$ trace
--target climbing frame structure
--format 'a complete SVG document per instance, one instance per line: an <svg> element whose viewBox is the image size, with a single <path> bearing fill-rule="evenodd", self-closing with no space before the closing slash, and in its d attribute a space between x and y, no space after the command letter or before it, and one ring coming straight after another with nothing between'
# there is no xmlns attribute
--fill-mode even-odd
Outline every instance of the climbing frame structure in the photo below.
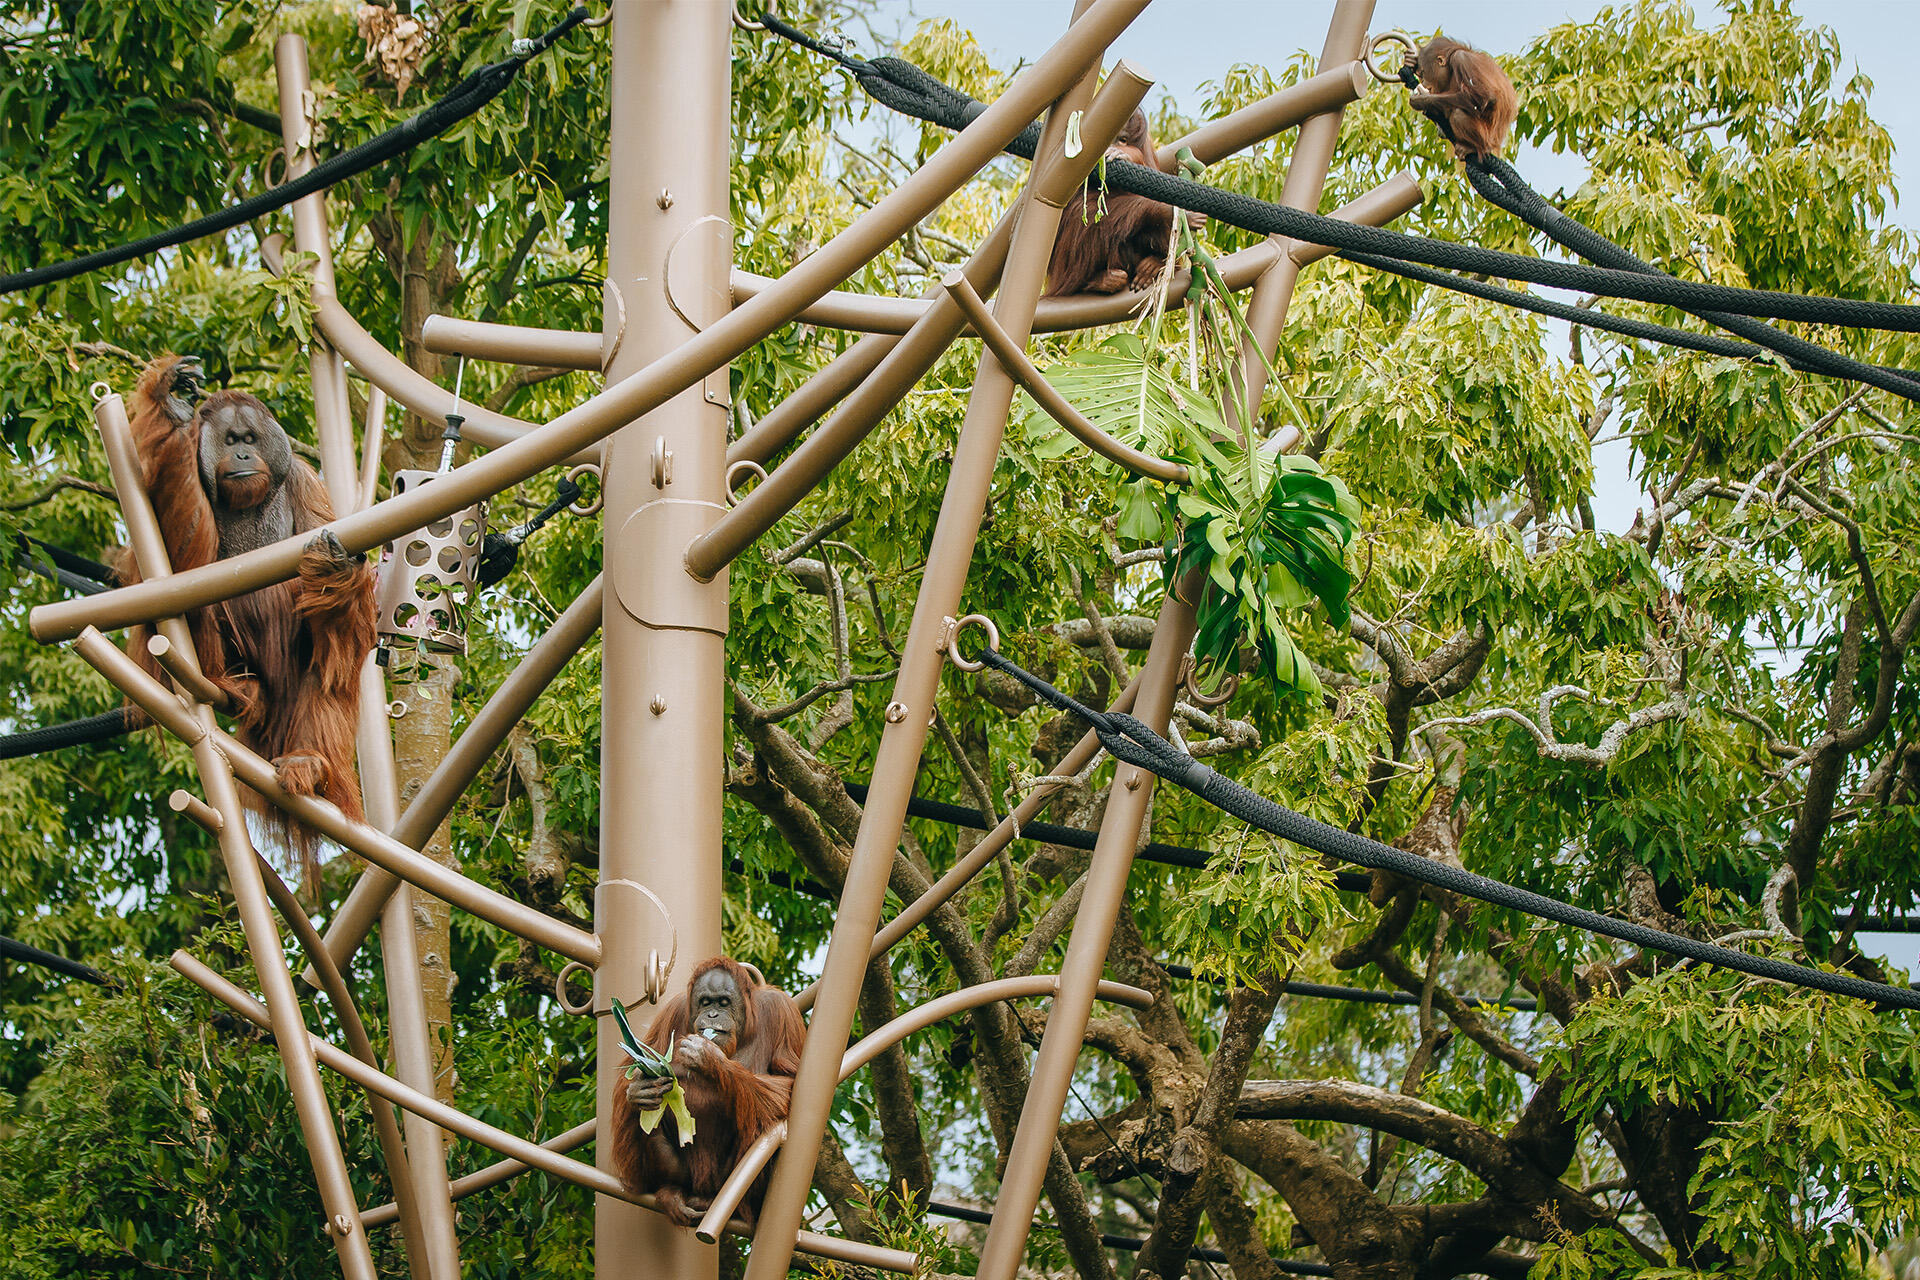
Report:
<svg viewBox="0 0 1920 1280"><path fill-rule="evenodd" d="M1108 438L1041 383L1024 353L1030 334L1124 321L1138 295L1040 299L1061 213L1151 86L1125 61L1100 75L1106 51L1149 0L1081 0L1059 40L905 182L778 280L734 271L728 211L730 63L737 28L758 29L716 0L620 0L584 26L603 32L612 66L608 274L600 333L538 331L434 316L423 333L429 349L473 358L603 371L605 390L543 426L462 405L466 437L487 451L434 479L374 503L377 433L357 459L344 379L349 364L387 398L431 419L456 411L456 400L381 347L339 302L323 192L293 205L294 247L314 258L311 380L323 474L339 518L330 528L350 552L373 552L550 468L599 469L606 567L501 685L409 804L399 802L382 669L365 667L359 744L366 822L280 788L272 766L219 727L217 689L196 669L185 612L292 577L305 537L174 575L143 491L122 397L103 387L96 410L142 582L34 611L34 635L74 647L167 731L192 746L205 798L176 792L173 805L218 835L264 1004L183 953L174 965L235 1012L274 1032L343 1272L355 1280L375 1275L366 1231L398 1223L415 1278L453 1280L461 1271L453 1202L533 1168L596 1191L596 1274L713 1277L722 1230L752 1234L749 1280L778 1280L796 1250L908 1274L912 1254L802 1231L802 1214L837 1084L890 1043L953 1013L1019 994L1053 999L979 1269L983 1280L1012 1278L1052 1168L1063 1103L1095 1000L1141 1005L1149 995L1100 977L1155 780L1136 766L1120 765L1060 973L984 982L929 1002L846 1048L864 970L993 860L1049 797L1037 790L884 929L881 908L942 673L971 607L966 578L1016 389L1024 385L1077 438L1118 464L1176 485L1184 470ZM592 972L596 1016L620 998L643 1016L700 959L720 951L727 566L822 482L955 342L971 333L985 339L902 655L820 981L800 996L812 1023L786 1126L750 1150L697 1231L673 1227L613 1177L606 1137L621 1059L611 1019L599 1017L597 1123L544 1139L504 1132L437 1100L409 914L414 894L434 895ZM444 867L419 851L524 712L597 627L603 638L601 869L592 932L555 920ZM1162 147L1209 162L1297 126L1281 205L1315 211L1347 103L1367 91L1370 0L1338 0L1315 76ZM969 181L1037 118L1044 121L1022 195L960 270L919 300L834 292ZM239 786L247 785L367 863L322 938L248 839ZM729 361L796 319L866 334L739 438L728 442ZM1301 268L1332 250L1278 236L1217 263L1228 287L1251 290L1242 374L1257 404ZM1144 667L1114 705L1164 728L1193 642L1195 583L1168 593ZM355 1204L322 1066L367 1093L397 1196L392 1206ZM312 95L301 38L286 36L275 49L289 177L313 168ZM394 1069L382 1068L341 975L378 921ZM345 1027L345 1048L311 1035L282 948L289 927ZM1401 176L1333 216L1377 227L1417 204L1419 188ZM103 633L152 623L171 689L144 673ZM501 1163L450 1183L442 1131L494 1148ZM755 1228L729 1221L747 1185L772 1160L771 1189ZM1099 748L1089 733L1058 768L1074 774ZM595 1166L566 1154L597 1137ZM769 475L763 467L812 427Z"/></svg>

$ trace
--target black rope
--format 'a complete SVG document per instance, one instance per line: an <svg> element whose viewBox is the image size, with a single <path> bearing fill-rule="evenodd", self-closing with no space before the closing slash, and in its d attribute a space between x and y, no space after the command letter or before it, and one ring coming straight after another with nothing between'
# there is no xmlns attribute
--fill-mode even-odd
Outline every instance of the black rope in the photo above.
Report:
<svg viewBox="0 0 1920 1280"><path fill-rule="evenodd" d="M1561 262L1353 224L1222 190L1118 158L1105 163L1106 185L1210 216L1240 229L1333 247L1345 256L1372 255L1460 272L1500 276L1552 287L1671 306L1698 314L1703 310L1859 328L1920 332L1920 307L1906 305L1748 289L1682 280L1658 272ZM877 101L908 115L953 129L962 128L986 108L910 63L890 57L864 61L833 54ZM1808 343L1797 357L1818 371L1857 379L1912 398L1920 398L1920 382L1896 377ZM1039 136L1038 124L1030 126L1005 150L1032 160ZM788 40L794 30L782 23L769 27ZM1430 282L1455 288L1455 277ZM1848 366L1874 374L1837 372Z"/></svg>
<svg viewBox="0 0 1920 1280"><path fill-rule="evenodd" d="M1762 359L1767 348L1711 334L1699 333L1560 302L1538 295L1372 254L1348 253L1341 256L1365 266L1496 303L1556 318L1574 324L1687 350L1740 359ZM1786 364L1797 371L1838 375L1830 362L1781 354ZM1913 379L1909 371L1884 366L1869 366L1892 378ZM1842 361L1846 358L1821 348L1822 352Z"/></svg>
<svg viewBox="0 0 1920 1280"><path fill-rule="evenodd" d="M0 957L18 963L50 969L68 976L112 989L120 986L117 982L91 966L55 954L5 936L0 936Z"/></svg>
<svg viewBox="0 0 1920 1280"><path fill-rule="evenodd" d="M39 548L55 566L87 579L96 584L109 587L117 584L117 575L110 566L30 535L20 534L15 541L20 550L31 553L32 548Z"/></svg>
<svg viewBox="0 0 1920 1280"><path fill-rule="evenodd" d="M117 584L112 568L29 535L19 533L16 537L15 565L33 573L50 579L69 591L82 595L100 594ZM49 563L42 563L42 554Z"/></svg>
<svg viewBox="0 0 1920 1280"><path fill-rule="evenodd" d="M1278 984L1282 994L1303 998L1324 999L1356 1003L1412 1007L1420 1004L1420 996L1408 992L1299 981L1288 981ZM1477 995L1458 996L1462 1004L1474 1009L1534 1012L1538 1010L1538 1002L1532 997L1488 997ZM1214 985L1226 985L1222 979L1198 977L1189 965L1159 960L1160 967L1172 978Z"/></svg>
<svg viewBox="0 0 1920 1280"><path fill-rule="evenodd" d="M981 650L979 661L1020 681L1050 706L1076 715L1093 729L1110 755L1172 782L1247 824L1321 854L1377 870L1384 870L1423 884L1656 951L1775 981L1906 1009L1920 1009L1920 992L1754 955L1615 918L1410 853L1296 813L1223 776L1170 743L1133 716L1089 708L990 648Z"/></svg>
<svg viewBox="0 0 1920 1280"><path fill-rule="evenodd" d="M804 31L783 21L769 8L759 20L768 28L785 39L814 53L834 61L858 76L867 65L865 60L844 53L842 49L833 44L810 35Z"/></svg>
<svg viewBox="0 0 1920 1280"><path fill-rule="evenodd" d="M1487 160L1466 162L1468 178L1483 198L1519 218L1568 249L1604 267L1666 278L1660 270L1547 203L1502 159L1490 156ZM1742 315L1690 306L1683 309L1798 362L1795 367L1808 368L1874 386L1912 400L1920 400L1920 383L1908 372L1873 366L1827 349Z"/></svg>
<svg viewBox="0 0 1920 1280"><path fill-rule="evenodd" d="M913 796L909 800L907 812L912 816L959 827L985 831L996 825L978 810ZM1019 825L1019 838L1088 851L1095 849L1098 835L1095 831L1042 822L1024 822ZM1202 869L1209 865L1213 853L1202 849L1152 842L1135 853L1136 860L1192 869ZM1335 872L1335 888L1349 892L1370 892L1373 878L1360 873ZM845 781L842 785L850 797L864 807L870 791L865 785Z"/></svg>
<svg viewBox="0 0 1920 1280"><path fill-rule="evenodd" d="M483 541L483 549L477 569L478 585L483 588L491 586L503 579L516 565L520 547L556 515L579 499L582 491L576 481L563 477L557 488L556 498L525 522L503 533L488 532Z"/></svg>
<svg viewBox="0 0 1920 1280"><path fill-rule="evenodd" d="M545 33L516 44L512 56L474 71L435 103L390 130L333 157L304 174L212 214L124 245L1 276L0 295L65 280L228 230L365 171L434 138L477 111L506 89L526 63L588 18L588 10L582 5Z"/></svg>
<svg viewBox="0 0 1920 1280"><path fill-rule="evenodd" d="M122 735L144 726L148 721L143 713L131 707L121 707L98 715L33 729L0 737L0 761L41 754L63 748L94 743Z"/></svg>

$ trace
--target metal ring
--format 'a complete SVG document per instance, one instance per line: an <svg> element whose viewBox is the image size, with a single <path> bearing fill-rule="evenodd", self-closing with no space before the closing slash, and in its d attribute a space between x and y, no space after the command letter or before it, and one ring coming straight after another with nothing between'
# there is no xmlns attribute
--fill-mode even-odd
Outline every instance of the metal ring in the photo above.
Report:
<svg viewBox="0 0 1920 1280"><path fill-rule="evenodd" d="M1385 84L1402 84L1398 71L1383 75L1373 58L1383 44L1394 43L1402 45L1408 53L1417 53L1418 45L1408 33L1398 30L1392 30L1371 36L1368 46L1368 55L1364 60L1367 70L1376 81Z"/></svg>
<svg viewBox="0 0 1920 1280"><path fill-rule="evenodd" d="M1197 660L1190 653L1186 658L1182 675L1182 683L1191 700L1198 706L1205 709L1212 709L1223 705L1232 699L1239 689L1241 681L1238 673L1230 673L1215 693L1210 695L1202 692L1197 685Z"/></svg>
<svg viewBox="0 0 1920 1280"><path fill-rule="evenodd" d="M103 380L97 380L90 385L89 391L96 401L104 399L113 394L110 384Z"/></svg>
<svg viewBox="0 0 1920 1280"><path fill-rule="evenodd" d="M566 509L569 514L582 518L594 516L599 513L604 503L604 492L599 492L583 507L579 501L569 505ZM597 463L579 463L568 471L565 478L577 485L580 477L591 474L598 486L603 480L601 469Z"/></svg>
<svg viewBox="0 0 1920 1280"><path fill-rule="evenodd" d="M740 30L748 32L761 32L767 29L764 23L749 21L741 15L738 2L732 4L731 9L733 25ZM773 5L769 4L763 7L763 13L771 11Z"/></svg>
<svg viewBox="0 0 1920 1280"><path fill-rule="evenodd" d="M581 26L588 28L602 28L609 24L613 16L613 8L610 0L607 12L596 18L589 18L582 21Z"/></svg>
<svg viewBox="0 0 1920 1280"><path fill-rule="evenodd" d="M389 703L386 710L390 719L402 719L408 711L408 703L404 700L396 699Z"/></svg>
<svg viewBox="0 0 1920 1280"><path fill-rule="evenodd" d="M561 969L555 977L555 998L564 1011L577 1016L593 1013L591 994L585 1006L576 1006L569 1001L566 994L567 978L572 971L577 969L590 975L593 969L579 960L570 960Z"/></svg>
<svg viewBox="0 0 1920 1280"><path fill-rule="evenodd" d="M735 492L735 474L743 469L751 472L764 482L769 474L759 463L750 459L740 459L729 465L725 473L726 505L731 508L738 502L738 496Z"/></svg>
<svg viewBox="0 0 1920 1280"><path fill-rule="evenodd" d="M619 878L601 881L596 892L612 887L619 886L636 890L652 902L659 911L670 937L670 951L667 959L662 963L657 949L650 950L642 979L643 993L649 1003L659 1003L667 988L667 982L677 960L678 941L677 930L670 912L659 896L646 886L630 879Z"/></svg>
<svg viewBox="0 0 1920 1280"><path fill-rule="evenodd" d="M975 613L966 615L955 621L947 632L944 647L947 656L957 669L967 672L977 672L984 668L984 662L976 660L970 661L962 657L958 643L961 632L970 624L977 624L985 629L988 637L987 648L996 651L1000 648L1000 636L994 623L984 615Z"/></svg>

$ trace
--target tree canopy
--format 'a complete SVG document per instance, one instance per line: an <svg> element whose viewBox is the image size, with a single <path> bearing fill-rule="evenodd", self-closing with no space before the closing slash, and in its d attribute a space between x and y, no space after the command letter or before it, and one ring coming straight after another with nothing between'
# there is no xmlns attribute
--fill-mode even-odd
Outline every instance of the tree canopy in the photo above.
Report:
<svg viewBox="0 0 1920 1280"><path fill-rule="evenodd" d="M1304 272L1256 433L1294 426L1355 517L1345 620L1306 593L1281 598L1298 670L1250 657L1223 707L1182 702L1174 725L1193 755L1281 803L1404 849L1662 929L1903 984L1857 941L1863 922L1915 911L1920 885L1920 491L1912 404L1777 365L1626 343L1328 258ZM1093 1280L1136 1264L1099 1234L1146 1239L1142 1270L1266 1280L1301 1262L1347 1277L1857 1277L1913 1274L1920 1210L1920 1049L1911 1015L1673 961L1382 875L1356 893L1321 862L1168 788L1155 795L1150 839L1211 852L1205 869L1137 863L1108 971L1157 997L1143 1013L1096 1013L1028 1264ZM0 1254L20 1276L326 1274L334 1263L276 1054L164 965L183 946L249 985L217 850L162 799L193 776L185 749L147 733L0 764L0 933L103 969L112 989L17 964L0 971ZM1892 224L1892 147L1834 36L1771 0L1741 0L1711 23L1672 0L1643 0L1555 30L1505 62L1521 94L1520 139L1582 160L1590 176L1552 202L1676 276L1769 289L1906 302L1920 254ZM334 3L51 3L0 7L0 269L54 261L176 225L278 180L272 41L290 30L309 40L324 149L345 148L408 116L564 10L548 0L433 5L414 44ZM817 974L869 767L979 347L962 341L827 482L731 570L726 944L791 991ZM455 371L419 342L427 314L596 329L607 220L605 41L565 40L477 116L327 197L343 302L385 345L448 386ZM214 383L253 391L310 444L301 264L275 278L260 253L284 214L122 269L0 299L0 529L103 560L123 537L86 390L166 351L204 352ZM966 592L1020 663L1105 706L1144 656L1169 554L1124 477L1025 417L1010 430ZM922 1248L936 1272L970 1274L979 1237L925 1217L927 1202L990 1205L1046 1008L1000 1003L919 1034L843 1087L814 1182L823 1219L841 1234ZM941 130L889 116L810 54L761 34L734 33L732 215L738 266L775 276L826 240L939 146ZM589 643L454 811L452 849L465 873L563 919L590 923L598 863L600 651ZM447 955L455 1097L502 1128L544 1138L592 1115L592 1028L554 1003L554 957L459 913ZM1084 850L1026 840L868 972L862 1028L959 985L1055 968L1089 862ZM1081 734L999 675L948 673L919 795L1002 814ZM1348 107L1323 209L1409 169L1427 192L1403 230L1539 253L1528 227L1476 199L1442 138L1389 86ZM559 517L479 601L451 691L457 728L601 566L595 522ZM591 1270L591 1197L536 1173L461 1202L462 1261L472 1275L583 1277ZM26 542L0 577L0 707L13 730L106 711L118 698L74 653L29 638L26 611L64 593ZM1000 161L845 287L912 296L963 260L1018 192L1025 166ZM792 324L731 367L742 430L848 344L847 335ZM473 364L463 374L471 401L544 422L598 389L594 374ZM1161 140L1312 74L1309 60L1236 64L1226 47L1193 121L1162 98L1149 111ZM897 53L987 100L1011 73L946 20L924 23ZM979 832L912 819L900 835L889 915L974 845ZM1275 200L1292 144L1286 135L1209 168L1206 182ZM334 1086L362 1204L391 1199L361 1096ZM1628 529L1596 527L1595 454L1624 450L1643 505ZM1912 335L1791 328L1875 365L1916 366ZM1097 827L1113 772L1108 763L1065 787L1048 820ZM1119 331L1171 371L1188 359L1188 319L1177 313ZM798 25L874 39L860 0L780 6ZM410 419L385 449L389 471L437 456L439 425ZM1035 359L1056 371L1115 332L1038 338ZM1411 996L1400 1005L1288 995L1289 981ZM496 525L550 500L551 475L496 500ZM355 966L380 1040L376 949ZM355 876L344 855L328 866L324 918ZM374 1233L382 1267L403 1273L398 1232ZM1215 254L1252 238L1213 223L1200 236ZM1658 307L1608 302L1616 312L1699 328ZM456 1175L495 1158L455 1142Z"/></svg>

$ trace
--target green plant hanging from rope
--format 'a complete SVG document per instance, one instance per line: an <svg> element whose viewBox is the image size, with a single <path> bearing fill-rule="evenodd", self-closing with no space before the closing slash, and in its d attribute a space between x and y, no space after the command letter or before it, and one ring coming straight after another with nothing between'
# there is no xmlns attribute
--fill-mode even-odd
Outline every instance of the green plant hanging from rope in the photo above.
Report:
<svg viewBox="0 0 1920 1280"><path fill-rule="evenodd" d="M1231 293L1176 214L1179 227L1196 264L1190 301L1189 386L1166 373L1158 347L1129 332L1079 350L1045 372L1049 381L1098 427L1135 447L1186 464L1191 482L1163 489L1143 478L1128 484L1117 521L1121 538L1165 545L1168 589L1190 571L1204 568L1209 585L1197 608L1196 663L1204 669L1227 672L1241 646L1251 646L1261 671L1273 682L1318 697L1321 685L1282 618L1319 600L1333 625L1346 627L1353 578L1344 561L1361 513L1347 488L1308 457L1283 455L1266 443L1241 444L1223 406L1234 405L1238 422L1258 421L1238 372L1238 339L1251 335ZM1060 457L1075 446L1070 436L1028 400L1025 426L1036 455ZM1304 432L1304 414L1279 379L1269 379L1282 413ZM1148 329L1156 332L1165 304L1165 280Z"/></svg>

